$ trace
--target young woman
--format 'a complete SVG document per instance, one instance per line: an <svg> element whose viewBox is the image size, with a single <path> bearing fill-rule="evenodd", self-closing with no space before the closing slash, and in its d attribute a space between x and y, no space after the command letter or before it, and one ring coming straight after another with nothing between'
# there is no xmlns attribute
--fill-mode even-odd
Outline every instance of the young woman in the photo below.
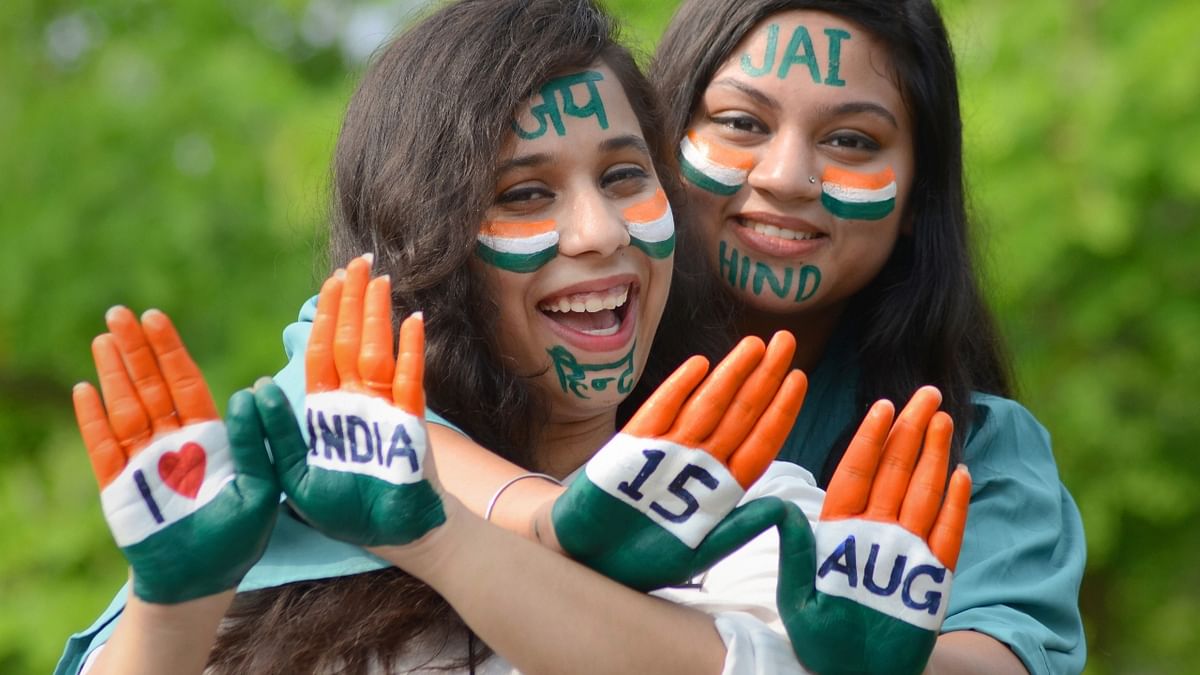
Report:
<svg viewBox="0 0 1200 675"><path fill-rule="evenodd" d="M314 315L302 415L310 433L305 447L284 400L271 384L234 397L225 434L197 371L163 315L114 310L94 348L105 402L86 384L76 388L77 413L103 492L106 515L132 566L132 594L119 600L94 629L74 640L59 670L73 672L86 655L89 672L199 671L207 662L216 672L403 672L434 666L484 671L785 672L799 668L778 623L831 627L892 620L843 598L817 599L812 544L789 565L794 614L782 616L774 598L780 544L766 537L736 552L693 586L664 593L670 603L636 592L487 524L442 491L423 449L422 353L429 403L457 428L556 478L565 478L595 455L609 463L577 477L553 523L556 534L583 540L592 506L636 529L602 532L642 555L624 556L620 545L599 552L610 569L657 566L661 551L688 556L670 536L703 556L710 532L743 542L753 528L731 534L727 524L765 511L717 504L688 480L746 501L767 493L807 507L811 519L820 496L798 467L774 466L748 494L745 489L765 468L802 396L803 376L788 374L793 350L788 337L747 341L697 390L705 366L691 361L614 440L616 410L644 366L671 275L670 157L646 84L627 54L612 42L608 20L587 2L470 0L444 8L401 37L374 64L351 103L338 149L335 251L370 249L383 276L368 283L368 260L357 257L327 283ZM951 425L929 391L917 395L890 435L891 407L881 403L861 437L867 462L856 464L833 514L854 530L857 515L867 514L866 532L902 527L939 569L937 589L910 573L904 592L920 583L932 617L953 567L968 482L959 474L946 520L938 515L946 452L916 456L927 429L930 448L948 448ZM419 318L405 321L398 364L390 353L392 309L423 309L429 318L427 346ZM272 508L281 489L314 530ZM652 484L655 467L674 463L685 479ZM874 489L870 480L883 447L889 455ZM708 525L671 528L699 514ZM622 506L613 491L649 507ZM269 438L275 466L267 464L263 435Z"/></svg>
<svg viewBox="0 0 1200 675"><path fill-rule="evenodd" d="M826 485L868 404L880 398L902 401L923 384L936 384L945 394L944 408L957 420L956 455L971 468L974 482L971 516L949 614L930 665L955 673L978 669L1068 673L1080 671L1087 655L1077 601L1086 550L1078 510L1059 480L1047 434L1029 412L1012 400L1008 361L979 289L971 259L962 170L961 124L953 56L942 20L929 0L882 3L865 0L694 0L682 4L658 47L651 78L665 99L669 133L676 140L690 203L681 211L680 246L697 234L704 256L701 297L727 317L731 338L790 329L797 337L796 365L811 374L807 401L780 458L806 467ZM554 547L548 509L562 489L540 481L525 481L506 491L494 510L497 521ZM520 468L497 466L487 478L471 448L450 438L438 448L446 484L480 511L491 494ZM671 302L659 345L694 333L671 323ZM679 258L677 273L696 272L687 258Z"/></svg>
<svg viewBox="0 0 1200 675"><path fill-rule="evenodd" d="M932 664L1046 672L1080 672L1086 656L1077 602L1086 549L1078 510L1059 480L1045 429L1011 397L1009 366L974 274L965 206L960 115L953 56L942 20L930 0L694 0L683 2L657 49L651 77L666 100L669 132L678 142L690 200L687 216L701 235L714 282L739 335L760 335L787 328L797 336L796 365L810 374L809 397L780 458L800 464L827 481L868 403L883 398L901 401L919 386L934 383L945 395L944 405L957 422L956 452L974 476L971 514L950 609Z"/></svg>

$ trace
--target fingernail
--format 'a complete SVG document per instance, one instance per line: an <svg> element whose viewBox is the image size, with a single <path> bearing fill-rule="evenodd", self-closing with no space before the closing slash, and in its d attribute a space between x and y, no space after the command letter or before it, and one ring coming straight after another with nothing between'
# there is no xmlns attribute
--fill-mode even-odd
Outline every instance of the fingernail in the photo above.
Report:
<svg viewBox="0 0 1200 675"><path fill-rule="evenodd" d="M360 257L366 261L369 267L373 265L374 258L374 254L370 252L365 252Z"/></svg>
<svg viewBox="0 0 1200 675"><path fill-rule="evenodd" d="M264 376L259 378L255 381L253 386L253 390L257 391L261 387L271 384L274 380L268 376Z"/></svg>
<svg viewBox="0 0 1200 675"><path fill-rule="evenodd" d="M333 273L333 277L340 280L344 280L346 277L346 270L343 268L339 268Z"/></svg>

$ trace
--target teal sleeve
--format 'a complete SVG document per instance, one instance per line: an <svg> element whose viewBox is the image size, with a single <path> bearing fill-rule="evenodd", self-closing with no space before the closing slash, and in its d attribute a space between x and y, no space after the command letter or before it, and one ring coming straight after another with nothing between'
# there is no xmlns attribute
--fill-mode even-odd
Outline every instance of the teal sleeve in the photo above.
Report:
<svg viewBox="0 0 1200 675"><path fill-rule="evenodd" d="M1085 562L1085 541L1079 510L1059 479L1046 430L1020 404L994 396L975 395L976 419L964 449L964 460L970 470L973 483L968 522L943 631L974 630L993 637L1011 647L1031 673L1080 673L1086 660L1086 644L1077 600Z"/></svg>

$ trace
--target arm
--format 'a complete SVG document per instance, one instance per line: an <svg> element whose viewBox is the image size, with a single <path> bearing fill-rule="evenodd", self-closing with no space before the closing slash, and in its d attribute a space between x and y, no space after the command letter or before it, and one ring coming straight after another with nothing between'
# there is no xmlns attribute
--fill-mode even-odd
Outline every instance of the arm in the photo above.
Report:
<svg viewBox="0 0 1200 675"><path fill-rule="evenodd" d="M925 672L929 675L969 675L975 673L993 675L1025 675L1028 671L1008 646L989 636L973 631L958 631L940 634Z"/></svg>
<svg viewBox="0 0 1200 675"><path fill-rule="evenodd" d="M230 399L228 427L221 422L206 384L168 318L159 311L146 312L140 324L129 310L118 306L105 315L110 333L97 337L92 348L103 397L87 382L75 386L72 396L78 424L101 490L102 507L114 539L131 565L131 592L125 619L93 668L93 672L200 672L236 585L265 548L275 517L280 491L268 458L254 395L243 390Z"/></svg>
<svg viewBox="0 0 1200 675"><path fill-rule="evenodd" d="M524 671L614 671L717 672L723 667L724 646L710 616L631 591L566 559L481 521L452 497L443 496L424 439L422 374L423 334L420 317L409 317L401 326L399 359L390 356L390 293L386 277L368 281L368 264L359 258L323 286L306 358L309 397L306 417L314 444L309 452L283 452L276 455L281 481L294 506L311 524L330 535L362 545L430 583L449 600L486 642ZM721 386L699 388L700 402L684 409L708 419L706 404L726 398L740 400L725 384L750 380L766 349L759 341L724 379L714 376ZM378 453L367 459L354 450L353 430L373 427ZM690 384L665 404L672 420L705 373L689 370ZM748 434L754 420L736 420L716 427L722 442ZM771 375L777 389L785 377ZM362 435L357 442L360 451L368 443ZM796 407L795 378L790 378ZM731 475L726 488L737 487Z"/></svg>

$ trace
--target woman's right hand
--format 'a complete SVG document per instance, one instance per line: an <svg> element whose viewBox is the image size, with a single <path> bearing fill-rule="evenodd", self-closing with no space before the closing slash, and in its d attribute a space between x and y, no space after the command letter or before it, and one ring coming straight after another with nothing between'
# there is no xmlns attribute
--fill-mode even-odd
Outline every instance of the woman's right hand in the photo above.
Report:
<svg viewBox="0 0 1200 675"><path fill-rule="evenodd" d="M282 393L272 385L235 394L229 404L228 427L220 420L207 385L166 315L153 309L144 314L141 322L125 307L113 307L105 317L110 332L97 337L91 346L104 400L90 383L77 384L73 391L74 412L100 488L103 511L113 535L133 569L133 594L152 604L175 604L233 589L264 551L277 513L280 491L266 448L256 398L287 405ZM296 427L290 414L283 423Z"/></svg>
<svg viewBox="0 0 1200 675"><path fill-rule="evenodd" d="M280 481L292 505L310 524L328 536L362 546L399 546L414 542L444 523L446 519L428 447L424 414L424 322L419 315L410 316L401 324L398 357L393 353L390 280L385 276L370 280L370 259L360 256L323 284L306 353L307 397L304 405L309 447L274 453Z"/></svg>
<svg viewBox="0 0 1200 675"><path fill-rule="evenodd" d="M758 337L744 338L706 379L708 363L699 356L688 361L663 383L617 436L597 452L580 475L552 506L552 521L558 542L571 557L619 582L644 591L685 582L759 534L765 526L759 517L735 508L749 486L760 477L778 453L798 414L808 384L802 372L790 368L796 342L789 332L779 332L766 347Z"/></svg>

